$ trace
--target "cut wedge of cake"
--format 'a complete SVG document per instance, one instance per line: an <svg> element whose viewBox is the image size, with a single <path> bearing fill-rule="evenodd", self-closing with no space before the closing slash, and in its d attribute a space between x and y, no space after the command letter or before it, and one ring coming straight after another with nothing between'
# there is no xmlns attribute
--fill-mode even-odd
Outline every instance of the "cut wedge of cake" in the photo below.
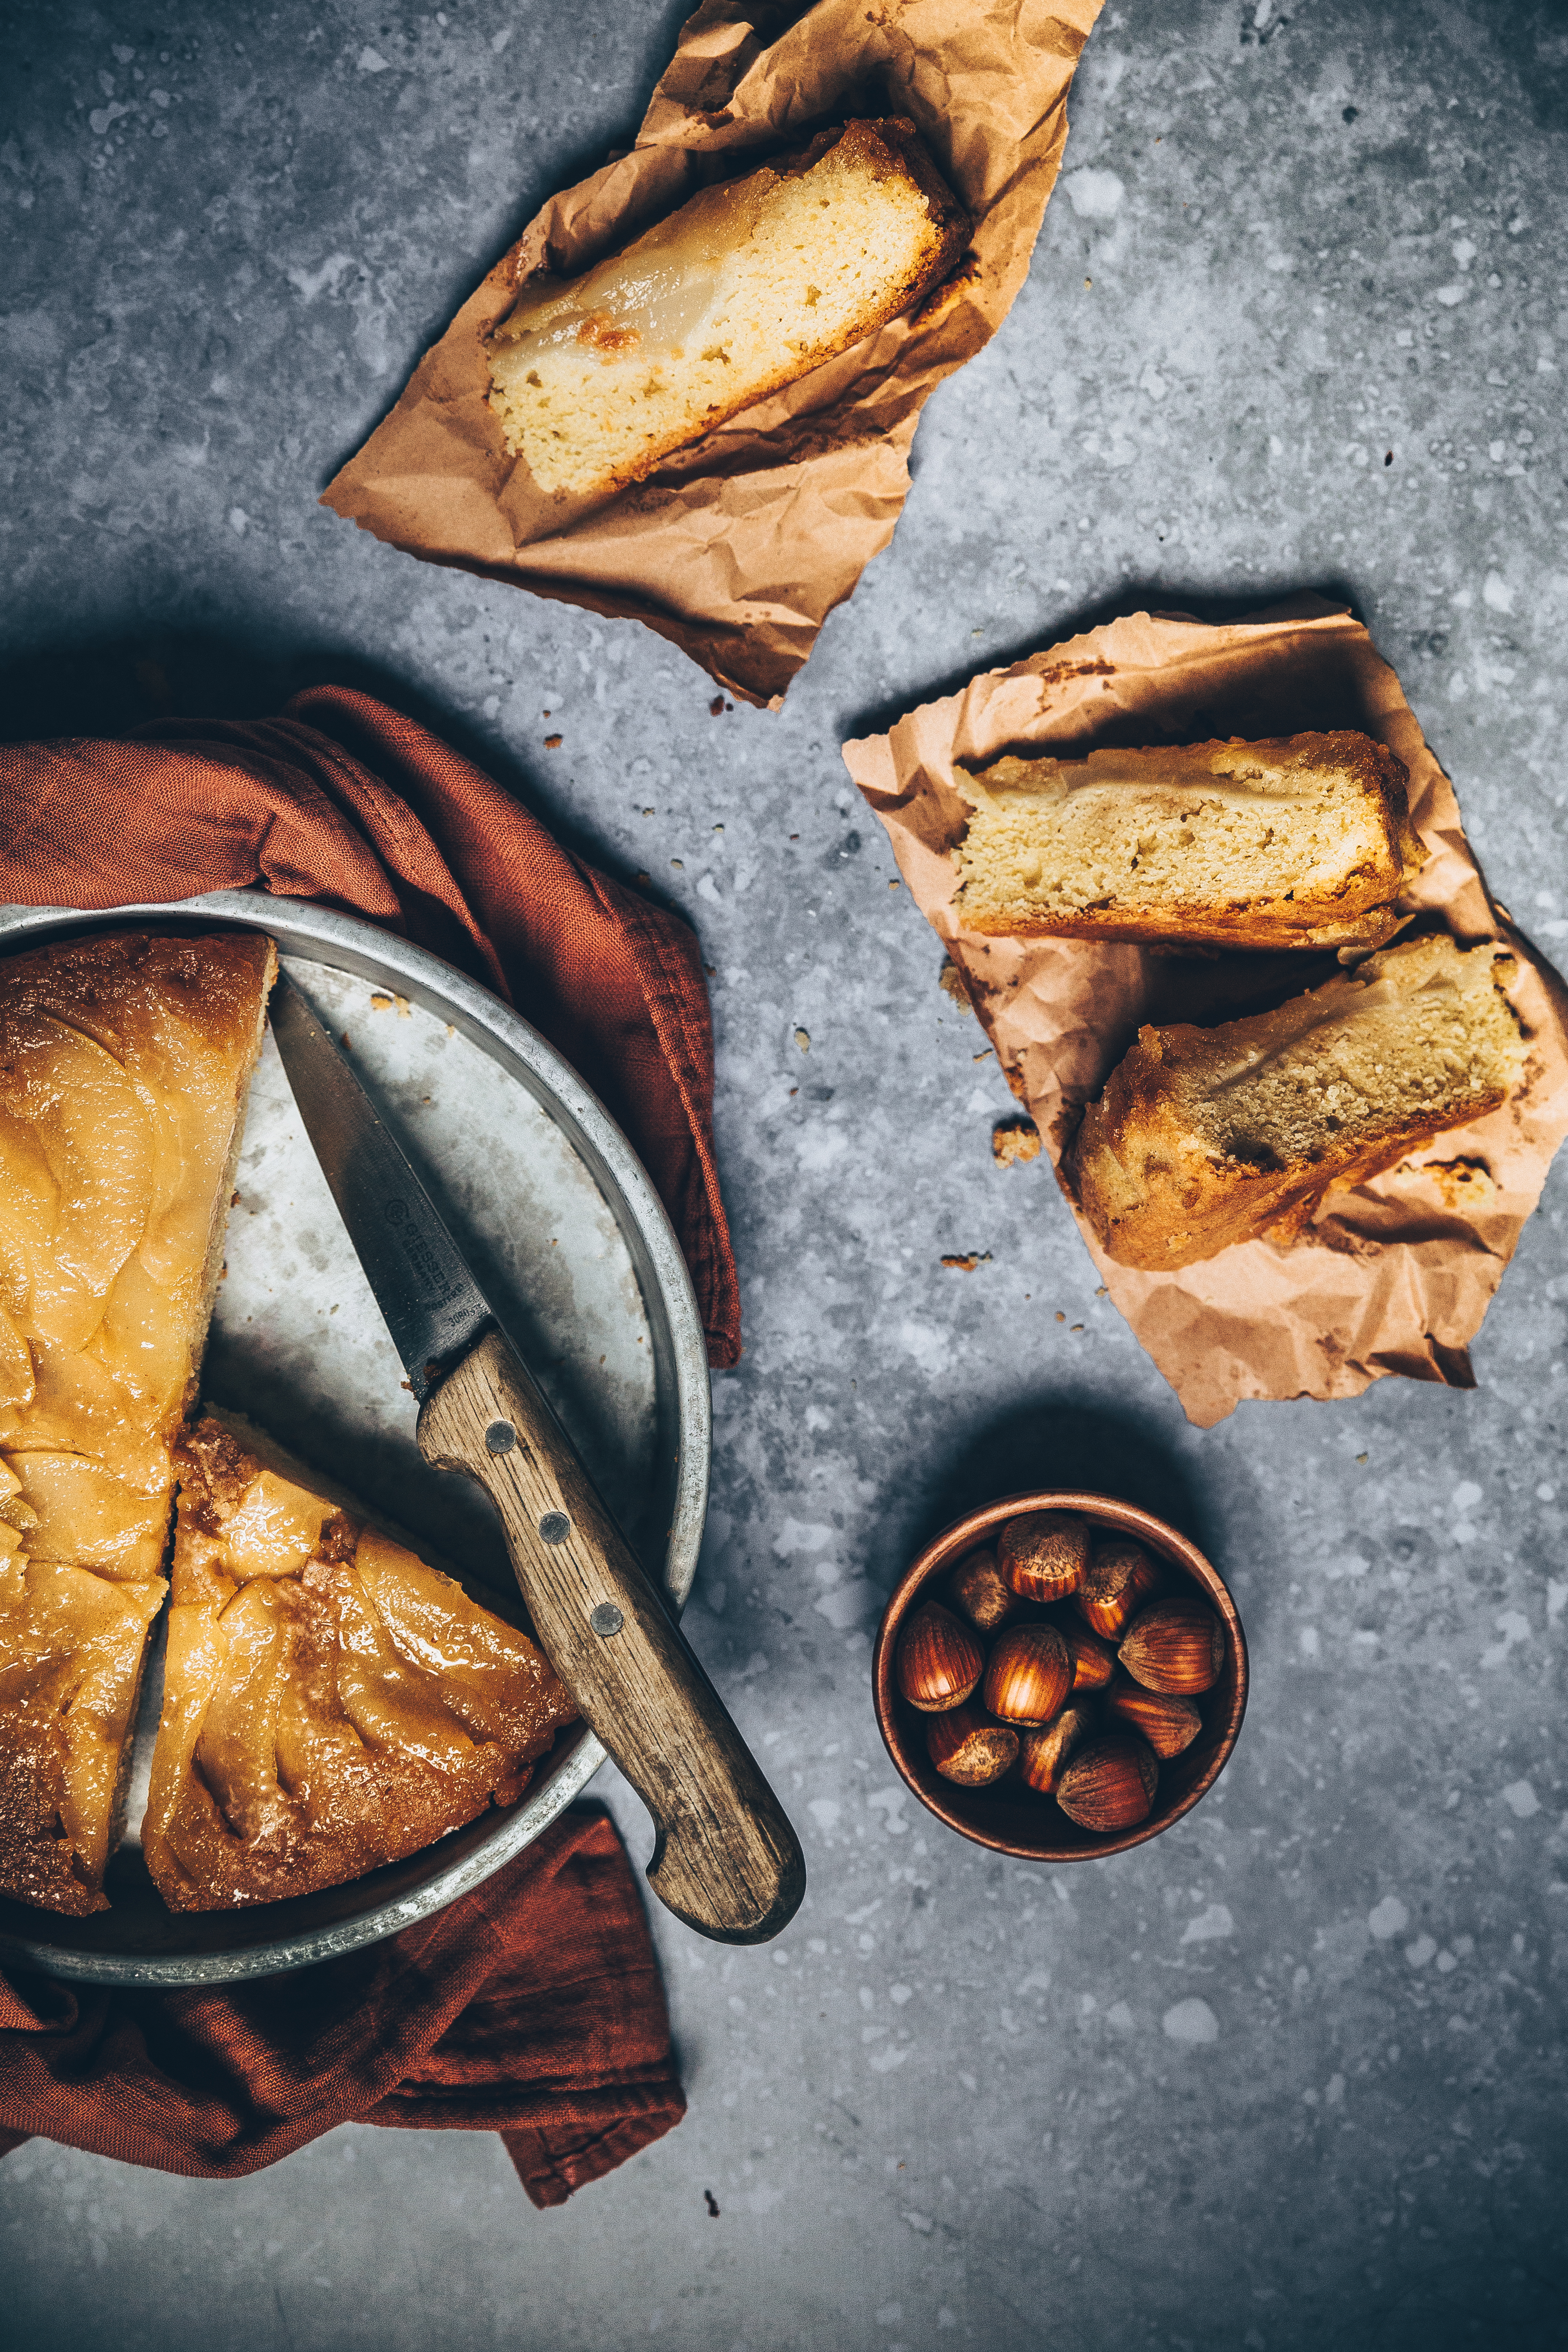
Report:
<svg viewBox="0 0 1568 2352"><path fill-rule="evenodd" d="M1444 934L1402 942L1279 1009L1205 1030L1188 1025L1142 1029L1084 1119L1064 1163L1083 1212L1110 1256L1142 1269L1181 1267L1263 1233L1290 1240L1327 1191L1366 1181L1445 1130L1463 1126L1502 1105L1521 1077L1525 1055L1521 1028L1505 992L1518 971L1515 958L1493 943L1461 950Z"/></svg>
<svg viewBox="0 0 1568 2352"><path fill-rule="evenodd" d="M376 1526L350 1500L239 1417L207 1411L182 1442L164 1693L142 1842L149 1871L172 1910L207 1909L268 1902L333 1885L413 1853L524 1790L534 1763L577 1711L530 1636Z"/></svg>
<svg viewBox="0 0 1568 2352"><path fill-rule="evenodd" d="M490 402L511 453L522 457L543 491L600 497L643 478L663 458L854 344L920 300L953 266L971 226L907 121L857 121L817 140L806 152L700 193L668 218L574 280L533 277L489 341Z"/></svg>
<svg viewBox="0 0 1568 2352"><path fill-rule="evenodd" d="M166 1590L162 1572L173 1493L171 1450L191 1401L221 1264L223 1236L248 1089L276 962L271 942L253 933L194 937L117 931L18 955L0 964L0 1891L31 1904L79 1916L106 1907L102 1888L148 1633Z"/></svg>
<svg viewBox="0 0 1568 2352"><path fill-rule="evenodd" d="M956 908L964 929L988 934L1049 934L1110 940L1177 941L1274 949L1380 945L1396 928L1395 904L1426 854L1409 821L1406 771L1393 751L1363 734L1342 730L1262 741L1094 751L1080 759L1005 757L972 774L959 771L958 787L974 808L964 838L952 854L961 875Z"/></svg>

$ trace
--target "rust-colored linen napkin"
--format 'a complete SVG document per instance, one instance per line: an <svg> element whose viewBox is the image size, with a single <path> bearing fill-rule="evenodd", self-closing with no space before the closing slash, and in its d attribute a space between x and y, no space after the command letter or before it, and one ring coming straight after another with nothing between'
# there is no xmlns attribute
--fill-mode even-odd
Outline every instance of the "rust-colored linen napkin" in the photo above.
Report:
<svg viewBox="0 0 1568 2352"><path fill-rule="evenodd" d="M252 1983L170 1992L70 1986L18 1972L0 1980L0 2156L34 2136L153 2168L192 2177L237 2179L263 2168L345 2121L404 2127L498 2131L533 2203L555 2206L673 2127L684 2112L663 1992L640 1899L612 1822L598 1807L575 1805L492 1880L400 1936L308 1969Z"/></svg>
<svg viewBox="0 0 1568 2352"><path fill-rule="evenodd" d="M252 722L165 720L121 740L78 739L0 748L0 902L102 909L254 886L333 906L398 932L489 985L520 1010L593 1087L627 1134L672 1218L691 1273L714 1366L731 1367L741 1355L738 1280L718 1182L711 1124L713 1068L710 1016L697 938L685 924L570 854L505 789L423 727L360 691L324 686L298 695L278 718Z"/></svg>

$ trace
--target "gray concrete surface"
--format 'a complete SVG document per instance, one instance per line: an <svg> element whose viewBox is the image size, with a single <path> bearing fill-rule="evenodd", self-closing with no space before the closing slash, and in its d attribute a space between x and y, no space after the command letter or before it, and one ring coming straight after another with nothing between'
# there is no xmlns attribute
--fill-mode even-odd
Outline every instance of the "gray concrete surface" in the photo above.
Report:
<svg viewBox="0 0 1568 2352"><path fill-rule="evenodd" d="M5 127L5 622L13 726L113 723L137 704L262 709L301 677L363 677L449 729L616 871L647 870L699 926L716 974L719 1136L745 1285L748 1353L716 1386L717 1475L694 1635L803 1826L810 1905L774 1948L728 1956L658 1920L691 2110L676 2134L555 2214L528 2209L496 2142L348 2128L239 2188L170 2181L35 2143L0 2168L5 2303L26 2346L421 2352L499 2344L599 2352L659 2338L698 2352L1342 2348L1560 2343L1568 1805L1558 1732L1568 1506L1561 1169L1478 1342L1474 1394L1387 1381L1355 1404L1255 1406L1197 1435L1108 1307L1048 1179L990 1164L1002 1087L935 981L941 957L845 783L839 740L975 667L1115 607L1340 587L1404 677L1499 892L1545 942L1568 938L1563 389L1568 363L1561 194L1568 34L1545 2L1111 0L1083 63L1068 163L1027 286L1005 331L926 411L905 520L777 716L708 717L709 681L648 635L416 564L316 508L319 487L394 396L415 356L542 194L626 134L674 33L673 6L450 0L440 16L353 0L265 6L43 0L6 11ZM1184 1514L1233 1582L1254 1644L1254 1706L1232 1769L1189 1822L1141 1853L1066 1874L985 1860L901 1802L869 1710L868 1628L911 1548L969 1498L1070 1471ZM942 1252L990 1251L973 1277L942 1270Z"/></svg>

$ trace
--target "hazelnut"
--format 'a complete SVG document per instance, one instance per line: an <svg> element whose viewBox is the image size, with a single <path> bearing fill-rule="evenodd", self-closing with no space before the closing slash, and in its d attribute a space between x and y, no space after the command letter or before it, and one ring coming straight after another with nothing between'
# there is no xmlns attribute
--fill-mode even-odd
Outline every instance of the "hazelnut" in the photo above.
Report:
<svg viewBox="0 0 1568 2352"><path fill-rule="evenodd" d="M1080 1586L1073 1597L1076 1608L1092 1631L1111 1641L1119 1639L1139 1610L1152 1598L1162 1580L1162 1570L1142 1546L1121 1538L1096 1545Z"/></svg>
<svg viewBox="0 0 1568 2352"><path fill-rule="evenodd" d="M1068 1763L1055 1791L1060 1809L1079 1826L1100 1833L1133 1827L1146 1819L1152 1807L1160 1768L1152 1752L1142 1740L1123 1733L1093 1739L1080 1748Z"/></svg>
<svg viewBox="0 0 1568 2352"><path fill-rule="evenodd" d="M978 1685L984 1664L984 1654L973 1631L936 1602L927 1602L914 1612L901 1633L897 1654L896 1673L900 1690L908 1703L922 1712L936 1712L954 1707L969 1697Z"/></svg>
<svg viewBox="0 0 1568 2352"><path fill-rule="evenodd" d="M931 1718L926 1736L928 1752L935 1769L945 1778L963 1787L984 1787L994 1781L1009 1769L1018 1756L1019 1733L1009 1726L990 1722L980 1708L966 1704Z"/></svg>
<svg viewBox="0 0 1568 2352"><path fill-rule="evenodd" d="M1024 1729L1020 1737L1019 1765L1021 1777L1030 1788L1043 1794L1054 1793L1069 1760L1095 1727L1095 1709L1086 1703L1069 1704L1047 1726Z"/></svg>
<svg viewBox="0 0 1568 2352"><path fill-rule="evenodd" d="M993 1646L985 1664L983 1689L984 1703L991 1714L1011 1723L1034 1726L1045 1724L1061 1709L1073 1685L1073 1664L1060 1631L1052 1624L1033 1623L1016 1626L1004 1633Z"/></svg>
<svg viewBox="0 0 1568 2352"><path fill-rule="evenodd" d="M1155 1692L1182 1695L1206 1691L1218 1681L1225 1664L1226 1645L1223 1623L1205 1601L1183 1597L1154 1603L1134 1619L1120 1646L1119 1659L1138 1683Z"/></svg>
<svg viewBox="0 0 1568 2352"><path fill-rule="evenodd" d="M1073 1674L1073 1692L1100 1690L1110 1684L1115 1671L1115 1656L1110 1649L1082 1625L1069 1621L1058 1628L1068 1654Z"/></svg>
<svg viewBox="0 0 1568 2352"><path fill-rule="evenodd" d="M1089 1531L1086 1522L1072 1513L1033 1513L1005 1524L997 1547L999 1566L1012 1591L1024 1599L1049 1603L1065 1598L1078 1589L1089 1559Z"/></svg>
<svg viewBox="0 0 1568 2352"><path fill-rule="evenodd" d="M968 1555L954 1570L949 1581L949 1594L955 1607L983 1633L994 1633L1018 1613L1021 1604L1002 1577L994 1549L983 1547Z"/></svg>
<svg viewBox="0 0 1568 2352"><path fill-rule="evenodd" d="M1192 1698L1149 1690L1131 1681L1121 1679L1106 1694L1107 1711L1120 1722L1142 1735L1161 1760L1170 1760L1183 1752L1203 1730L1203 1717Z"/></svg>

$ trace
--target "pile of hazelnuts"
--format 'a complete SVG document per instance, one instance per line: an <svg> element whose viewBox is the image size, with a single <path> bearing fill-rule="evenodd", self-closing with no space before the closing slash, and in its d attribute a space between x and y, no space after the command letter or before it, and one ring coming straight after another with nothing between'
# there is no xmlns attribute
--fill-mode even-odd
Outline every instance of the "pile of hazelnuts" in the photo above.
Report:
<svg viewBox="0 0 1568 2352"><path fill-rule="evenodd" d="M1197 1698L1218 1683L1227 1655L1225 1625L1207 1601L1166 1570L1142 1546L1120 1536L1100 1535L1075 1513L1042 1511L1008 1521L995 1544L967 1554L946 1581L948 1606L928 1600L913 1612L901 1633L896 1657L897 1685L909 1706L928 1716L927 1749L936 1771L961 1786L980 1789L1007 1779L1055 1801L1073 1822L1096 1833L1136 1827L1153 1809L1160 1766L1184 1752L1204 1727Z"/></svg>

